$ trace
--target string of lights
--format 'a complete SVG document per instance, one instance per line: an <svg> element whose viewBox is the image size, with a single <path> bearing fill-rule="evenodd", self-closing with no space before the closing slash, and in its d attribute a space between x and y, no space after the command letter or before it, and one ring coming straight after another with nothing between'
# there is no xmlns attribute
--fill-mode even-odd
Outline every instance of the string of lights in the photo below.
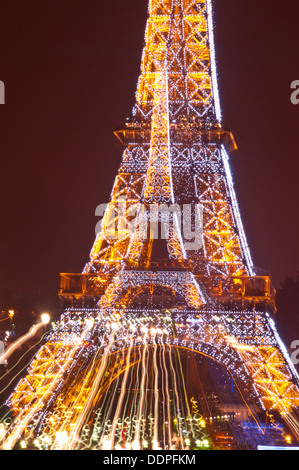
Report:
<svg viewBox="0 0 299 470"><path fill-rule="evenodd" d="M269 277L256 275L242 223L230 168L229 153L236 148L232 133L222 127L214 45L212 0L150 0L135 105L125 126L114 133L124 147L122 162L88 261L80 274L62 274L60 296L64 306L59 320L53 323L42 346L6 403L13 415L3 417L0 428L0 448L74 449L208 449L215 444L215 431L218 418L227 404L217 403L200 377L198 363L203 360L222 395L236 401L261 430L256 412L277 413L299 439L299 426L296 414L299 403L298 375L279 336L271 316L275 310L274 291ZM198 207L202 210L202 245L192 250L181 227L177 211L170 214L167 240L156 239L150 218L153 214L158 225L165 221L156 208L161 204L189 208L191 224L194 230ZM229 415L237 408L230 404ZM232 385L229 393L226 380Z"/></svg>

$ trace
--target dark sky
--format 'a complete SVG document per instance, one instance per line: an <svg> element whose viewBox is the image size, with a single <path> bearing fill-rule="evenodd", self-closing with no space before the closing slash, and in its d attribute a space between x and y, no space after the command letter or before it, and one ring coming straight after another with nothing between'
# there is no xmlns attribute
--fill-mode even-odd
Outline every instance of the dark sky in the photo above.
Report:
<svg viewBox="0 0 299 470"><path fill-rule="evenodd" d="M23 2L11 0L0 5L0 78L6 85L6 104L0 107L1 196L0 215L0 287L22 292L43 291L46 295L58 292L60 272L81 272L94 241L95 209L97 205L108 201L115 176L121 161L122 151L113 135L113 130L122 124L132 109L140 64L147 10L147 0L104 2L100 0L35 0ZM233 130L239 149L231 157L231 164L242 217L255 265L270 271L277 286L286 275L294 276L299 268L298 228L299 177L299 106L292 105L290 99L290 83L299 78L299 58L298 0L289 0L283 3L266 0L255 2L235 0L215 0L216 46L220 92L224 125Z"/></svg>

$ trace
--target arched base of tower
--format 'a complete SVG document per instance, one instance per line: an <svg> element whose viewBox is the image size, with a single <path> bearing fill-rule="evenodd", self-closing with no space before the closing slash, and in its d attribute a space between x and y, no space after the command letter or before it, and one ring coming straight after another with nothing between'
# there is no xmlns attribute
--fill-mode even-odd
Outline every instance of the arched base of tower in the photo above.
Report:
<svg viewBox="0 0 299 470"><path fill-rule="evenodd" d="M232 314L226 312L220 324L218 316L204 324L198 312L127 311L124 318L119 312L104 312L88 310L67 310L49 335L26 375L19 383L8 403L10 411L2 421L3 434L1 445L3 449L18 448L54 450L58 449L77 450L102 450L129 449L133 450L256 449L258 445L290 445L286 438L295 444L295 437L290 434L277 409L266 411L253 393L250 378L246 382L238 351L227 339L222 327ZM241 351L252 354L252 349L243 344Z"/></svg>

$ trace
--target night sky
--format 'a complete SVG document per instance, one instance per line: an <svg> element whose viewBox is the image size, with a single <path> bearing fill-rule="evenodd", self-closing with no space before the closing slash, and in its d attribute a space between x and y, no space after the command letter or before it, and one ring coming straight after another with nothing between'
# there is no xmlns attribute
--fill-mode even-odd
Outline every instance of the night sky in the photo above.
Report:
<svg viewBox="0 0 299 470"><path fill-rule="evenodd" d="M147 0L104 2L100 0L36 0L24 2L11 1L0 4L0 78L6 85L6 104L0 107L1 200L0 211L0 288L22 293L40 292L50 296L59 290L59 272L81 272L92 248L96 223L95 210L97 205L108 201L116 173L121 161L122 151L113 135L114 129L122 125L132 109L139 70L147 11ZM287 276L296 276L299 267L298 231L299 171L299 107L290 103L291 82L299 78L299 55L298 0L289 0L283 3L271 0L256 2L233 0L215 0L215 36L223 125L232 129L239 149L231 155L231 165L244 226L255 265L271 272L276 286Z"/></svg>

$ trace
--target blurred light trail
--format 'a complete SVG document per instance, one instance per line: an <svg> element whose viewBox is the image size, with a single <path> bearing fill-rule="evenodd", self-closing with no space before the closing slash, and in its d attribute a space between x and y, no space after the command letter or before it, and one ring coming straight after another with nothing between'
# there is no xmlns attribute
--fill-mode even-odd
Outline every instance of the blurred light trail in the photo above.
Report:
<svg viewBox="0 0 299 470"><path fill-rule="evenodd" d="M110 336L107 342L108 343L103 355L98 373L97 374L87 399L85 403L84 408L74 428L73 434L67 443L66 448L69 450L73 449L79 439L79 434L88 413L99 388L99 385L106 370L107 363L109 354L114 342L117 329L115 325L113 328L113 332Z"/></svg>
<svg viewBox="0 0 299 470"><path fill-rule="evenodd" d="M47 402L47 399L56 388L63 375L66 371L68 367L73 361L75 354L84 341L86 334L90 329L90 326L86 326L81 335L77 345L72 348L63 364L59 369L56 375L52 379L49 385L44 391L40 399L36 401L34 400L30 407L23 409L21 413L17 417L16 421L8 431L8 437L3 439L3 443L0 449L7 450L12 449L26 428L28 424L32 419L36 412L40 411L44 407ZM39 328L38 329L46 323L43 322L35 326ZM26 336L35 328L33 327L30 331Z"/></svg>
<svg viewBox="0 0 299 470"><path fill-rule="evenodd" d="M36 325L32 326L28 332L10 345L4 352L0 357L0 364L6 362L7 360L17 349L34 336L35 336L38 331L47 324L49 323L50 319L48 313L46 318L43 314L42 317L42 321Z"/></svg>

